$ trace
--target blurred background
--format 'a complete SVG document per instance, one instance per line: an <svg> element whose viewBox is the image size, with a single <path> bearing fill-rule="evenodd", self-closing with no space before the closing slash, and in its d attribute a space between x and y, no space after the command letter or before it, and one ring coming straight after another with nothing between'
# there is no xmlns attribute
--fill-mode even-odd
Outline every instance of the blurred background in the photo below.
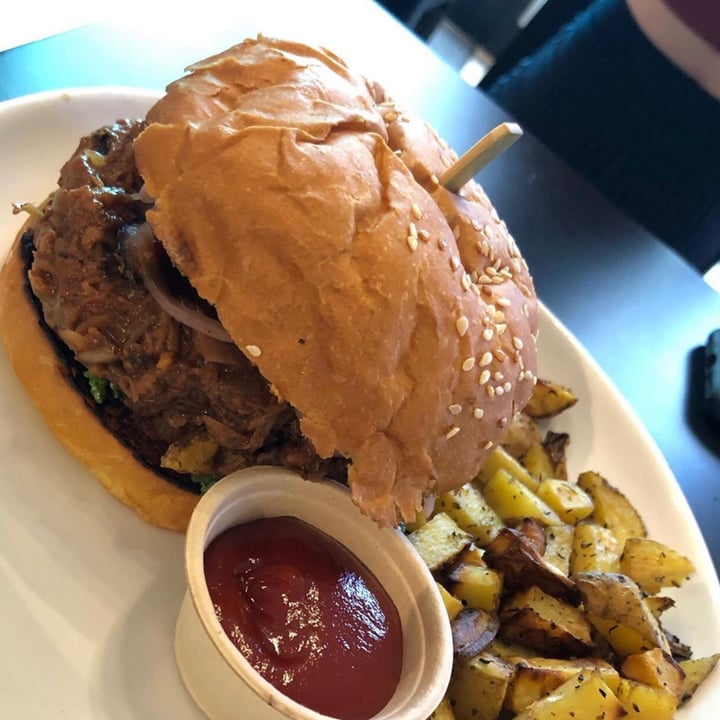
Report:
<svg viewBox="0 0 720 720"><path fill-rule="evenodd" d="M376 0L460 75L468 85L479 88L636 222L658 237L703 275L709 285L720 291L720 135L709 129L720 126L720 103L672 65L638 30L624 0ZM0 25L0 53L14 47L101 19L108 7L90 0L58 3L54 0L35 0L31 10L8 12ZM720 38L720 2L716 2L713 19L715 38ZM658 5L674 8L683 0L653 0ZM713 0L691 0L696 7L713 8ZM720 68L720 39L716 40L715 55Z"/></svg>
<svg viewBox="0 0 720 720"><path fill-rule="evenodd" d="M537 48L565 22L590 4L591 0L381 0L381 4L423 40L471 85L488 85L496 77Z"/></svg>
<svg viewBox="0 0 720 720"><path fill-rule="evenodd" d="M706 281L720 293L720 142L711 128L720 126L720 101L668 60L640 30L625 0L381 0L381 4L420 38L470 85L478 87L635 221L663 241L703 275ZM693 0L692 5L706 16L702 39L710 41L706 48L718 68L720 59L720 2ZM679 0L656 0L644 3L651 14L677 10Z"/></svg>

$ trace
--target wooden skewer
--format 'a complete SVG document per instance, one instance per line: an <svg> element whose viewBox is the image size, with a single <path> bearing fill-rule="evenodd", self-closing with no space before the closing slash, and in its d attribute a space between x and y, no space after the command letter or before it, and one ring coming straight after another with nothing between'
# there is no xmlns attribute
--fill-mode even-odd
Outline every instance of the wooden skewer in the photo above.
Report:
<svg viewBox="0 0 720 720"><path fill-rule="evenodd" d="M484 136L443 173L439 180L440 184L452 192L458 192L462 186L477 174L479 170L502 153L521 137L523 133L519 125L507 122L499 125Z"/></svg>

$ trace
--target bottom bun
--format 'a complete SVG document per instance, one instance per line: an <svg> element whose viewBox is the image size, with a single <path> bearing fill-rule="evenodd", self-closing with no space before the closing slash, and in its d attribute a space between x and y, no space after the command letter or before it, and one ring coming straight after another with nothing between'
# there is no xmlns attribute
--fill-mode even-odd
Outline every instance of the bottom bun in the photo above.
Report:
<svg viewBox="0 0 720 720"><path fill-rule="evenodd" d="M103 426L101 422L90 410L81 394L71 385L67 371L41 326L34 306L30 298L21 249L22 234L32 226L28 222L20 232L0 273L0 335L14 371L51 431L64 447L90 471L112 495L137 513L145 522L163 528L184 533L199 496L175 486L145 466Z"/></svg>

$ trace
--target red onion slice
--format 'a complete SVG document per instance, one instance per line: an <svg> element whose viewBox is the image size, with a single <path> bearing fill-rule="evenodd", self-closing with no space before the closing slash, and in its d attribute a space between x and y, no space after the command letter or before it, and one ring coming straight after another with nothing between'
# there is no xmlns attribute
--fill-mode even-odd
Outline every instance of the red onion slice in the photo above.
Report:
<svg viewBox="0 0 720 720"><path fill-rule="evenodd" d="M216 340L228 343L233 342L219 321L207 316L196 307L190 307L172 295L162 277L153 247L155 241L150 225L146 222L128 229L126 246L131 259L137 266L142 276L144 285L165 312L179 322L195 330Z"/></svg>
<svg viewBox="0 0 720 720"><path fill-rule="evenodd" d="M148 192L145 184L143 184L137 194L140 201L149 204L153 204L155 200Z"/></svg>

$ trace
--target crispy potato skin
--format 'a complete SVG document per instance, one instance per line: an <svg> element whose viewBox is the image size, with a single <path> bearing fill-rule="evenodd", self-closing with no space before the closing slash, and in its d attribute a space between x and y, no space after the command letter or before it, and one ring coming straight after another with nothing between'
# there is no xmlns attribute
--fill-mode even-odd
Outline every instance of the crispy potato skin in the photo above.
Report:
<svg viewBox="0 0 720 720"><path fill-rule="evenodd" d="M720 652L713 655L701 658L680 660L679 663L685 674L685 676L681 690L680 699L681 704L685 704L691 699L695 692L702 683L714 669L720 660Z"/></svg>
<svg viewBox="0 0 720 720"><path fill-rule="evenodd" d="M457 720L496 720L502 709L504 700L513 672L513 666L500 658L484 650L469 661L462 660L455 665L448 693Z"/></svg>
<svg viewBox="0 0 720 720"><path fill-rule="evenodd" d="M595 647L592 637L593 628L583 611L544 592L538 587L533 585L512 595L503 605L500 615L501 625L501 637L505 640L519 643L536 649L541 656L552 658L566 658L591 655Z"/></svg>
<svg viewBox="0 0 720 720"><path fill-rule="evenodd" d="M516 713L524 711L533 703L550 694L565 682L577 676L579 672L599 671L605 683L615 692L619 684L620 678L618 671L607 661L595 658L561 659L538 657L529 658L509 658L516 668L505 701L504 709Z"/></svg>
<svg viewBox="0 0 720 720"><path fill-rule="evenodd" d="M514 589L536 586L542 589L550 595L561 598L575 605L578 600L577 590L573 582L545 560L537 551L531 542L518 532L506 527L486 549L485 557L489 565L502 572L506 587Z"/></svg>
<svg viewBox="0 0 720 720"><path fill-rule="evenodd" d="M496 613L469 608L460 612L451 623L453 642L456 655L459 659L469 660L485 650L496 637L499 626L499 619Z"/></svg>
<svg viewBox="0 0 720 720"><path fill-rule="evenodd" d="M570 720L574 718L582 718L586 720L615 720L625 716L626 712L622 704L604 680L600 672L595 669L589 672L582 671L568 680L547 696L531 704L527 709L516 716L514 720Z"/></svg>
<svg viewBox="0 0 720 720"><path fill-rule="evenodd" d="M577 403L578 398L570 389L549 380L539 378L533 389L530 400L523 411L532 419L543 419L553 417L567 410Z"/></svg>
<svg viewBox="0 0 720 720"><path fill-rule="evenodd" d="M449 564L454 558L472 542L472 536L460 528L450 516L444 513L438 513L426 523L409 535L409 539L430 570L434 572Z"/></svg>
<svg viewBox="0 0 720 720"><path fill-rule="evenodd" d="M597 471L586 470L573 478L567 468L568 435L548 430L543 437L542 421L523 414L507 434L508 447L495 448L472 483L439 497L426 524L428 537L419 544L432 549L430 561L447 607L454 608L453 632L456 648L456 665L446 704L437 709L443 719L480 720L569 720L631 717L640 720L672 720L678 707L689 700L720 660L720 654L690 660L692 650L663 625L664 612L675 605L675 598L658 594L668 587L681 586L694 570L689 559L649 537L641 515L624 493ZM553 383L543 383L538 393L537 402L567 402L570 396L555 393Z"/></svg>

